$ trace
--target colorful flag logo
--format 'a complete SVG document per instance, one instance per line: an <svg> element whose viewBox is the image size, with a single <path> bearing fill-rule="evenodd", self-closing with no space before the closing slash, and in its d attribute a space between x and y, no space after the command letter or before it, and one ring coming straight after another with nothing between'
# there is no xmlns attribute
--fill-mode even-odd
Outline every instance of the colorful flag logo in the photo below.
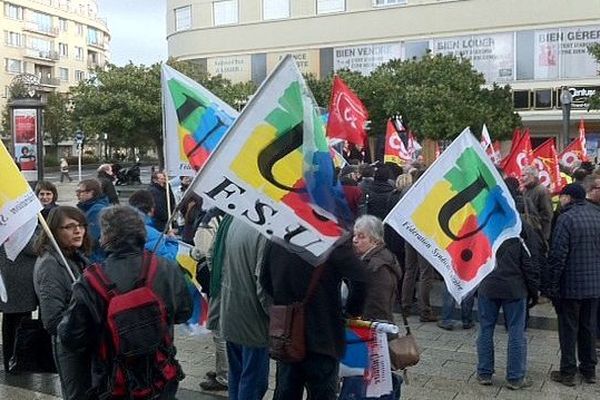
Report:
<svg viewBox="0 0 600 400"><path fill-rule="evenodd" d="M462 301L495 266L495 252L505 239L520 236L521 223L512 198L500 176L479 143L469 130L465 130L441 155L407 193L389 214L385 220L434 266L442 275L450 292L458 302Z"/></svg>
<svg viewBox="0 0 600 400"><path fill-rule="evenodd" d="M350 218L350 212L341 186L337 180L320 116L313 98L292 57L285 57L236 120L221 144L197 175L191 186L193 191L202 196L209 205L215 206L253 226L269 238L277 238L303 255L321 258L346 233L345 227Z"/></svg>
<svg viewBox="0 0 600 400"><path fill-rule="evenodd" d="M176 260L182 269L183 269L187 287L192 297L193 303L192 317L188 320L188 324L197 324L203 326L206 324L208 313L208 301L205 295L201 291L201 286L196 279L197 261L192 258L191 253L192 247L184 242L179 241L177 251Z"/></svg>
<svg viewBox="0 0 600 400"><path fill-rule="evenodd" d="M163 63L161 71L164 121L164 139L166 166L169 175L180 176L194 176L206 161L238 115L236 111L201 85Z"/></svg>

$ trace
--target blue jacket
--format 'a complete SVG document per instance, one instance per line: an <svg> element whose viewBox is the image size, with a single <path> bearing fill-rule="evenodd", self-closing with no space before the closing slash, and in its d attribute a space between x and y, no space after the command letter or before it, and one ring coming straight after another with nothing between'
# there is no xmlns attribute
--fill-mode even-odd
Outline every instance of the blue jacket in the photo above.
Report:
<svg viewBox="0 0 600 400"><path fill-rule="evenodd" d="M84 212L88 226L88 230L92 243L92 252L90 256L90 262L102 262L106 256L99 243L101 231L100 224L100 212L105 208L109 206L109 202L107 196L103 195L100 197L83 202L79 202L76 206Z"/></svg>
<svg viewBox="0 0 600 400"><path fill-rule="evenodd" d="M172 260L176 260L178 249L178 241L175 239L166 235L161 239L162 233L153 227L153 221L151 217L147 215L144 215L144 219L146 227L147 237L145 249L151 252L154 251L157 242L161 240L161 243L158 247L155 252L156 255Z"/></svg>
<svg viewBox="0 0 600 400"><path fill-rule="evenodd" d="M587 299L600 297L600 238L600 213L590 205L583 202L577 202L566 207L563 212L557 219L556 225L552 234L548 264L549 285L545 290L550 297L556 297L568 299Z"/></svg>

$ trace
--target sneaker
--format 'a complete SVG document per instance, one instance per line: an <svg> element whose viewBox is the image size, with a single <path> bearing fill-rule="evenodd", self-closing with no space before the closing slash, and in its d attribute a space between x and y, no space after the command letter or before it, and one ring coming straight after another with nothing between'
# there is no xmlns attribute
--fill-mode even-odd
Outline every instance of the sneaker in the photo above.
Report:
<svg viewBox="0 0 600 400"><path fill-rule="evenodd" d="M492 384L492 380L491 376L477 375L477 381L480 385L487 386L491 386Z"/></svg>
<svg viewBox="0 0 600 400"><path fill-rule="evenodd" d="M472 329L475 325L475 323L471 321L467 323L463 323L463 329L467 330Z"/></svg>
<svg viewBox="0 0 600 400"><path fill-rule="evenodd" d="M436 315L432 314L425 314L420 316L420 322L436 322L438 321L438 317Z"/></svg>
<svg viewBox="0 0 600 400"><path fill-rule="evenodd" d="M550 375L551 380L562 384L566 386L567 386L571 387L576 385L574 375L565 375L563 374L559 371L552 371Z"/></svg>
<svg viewBox="0 0 600 400"><path fill-rule="evenodd" d="M205 376L209 379L216 379L217 374L215 374L217 373L213 371L209 371L207 372L206 372Z"/></svg>
<svg viewBox="0 0 600 400"><path fill-rule="evenodd" d="M506 387L511 390L517 390L529 387L533 386L532 385L532 383L529 379L525 378L521 378L523 379L515 380L508 380L506 384Z"/></svg>
<svg viewBox="0 0 600 400"><path fill-rule="evenodd" d="M228 390L228 386L222 384L215 379L214 378L210 379L210 378L206 380L199 383L200 387L204 390L209 391L224 391Z"/></svg>
<svg viewBox="0 0 600 400"><path fill-rule="evenodd" d="M438 321L437 324L438 327L445 330L450 331L454 330L454 324L451 322Z"/></svg>

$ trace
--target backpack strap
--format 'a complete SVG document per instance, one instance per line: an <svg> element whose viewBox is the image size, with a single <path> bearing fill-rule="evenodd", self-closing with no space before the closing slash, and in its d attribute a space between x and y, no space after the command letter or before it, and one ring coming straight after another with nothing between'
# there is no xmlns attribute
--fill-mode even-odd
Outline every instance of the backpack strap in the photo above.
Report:
<svg viewBox="0 0 600 400"><path fill-rule="evenodd" d="M91 286L103 299L106 302L110 301L113 297L119 293L117 289L115 284L107 277L102 268L101 264L95 263L85 269L83 275L86 280Z"/></svg>
<svg viewBox="0 0 600 400"><path fill-rule="evenodd" d="M135 284L134 288L139 288L145 286L151 289L157 272L158 260L157 256L153 253L144 250L142 257L142 266L140 275Z"/></svg>

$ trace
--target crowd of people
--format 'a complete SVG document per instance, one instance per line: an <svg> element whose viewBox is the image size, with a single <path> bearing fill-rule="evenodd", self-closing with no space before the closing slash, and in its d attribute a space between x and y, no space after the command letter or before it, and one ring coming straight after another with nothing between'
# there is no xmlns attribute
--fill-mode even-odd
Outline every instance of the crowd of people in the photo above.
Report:
<svg viewBox="0 0 600 400"><path fill-rule="evenodd" d="M175 359L172 325L188 321L192 312L192 298L176 260L178 239L192 245L200 282L209 299L208 324L214 341L215 367L200 384L204 390L228 390L229 398L244 400L263 399L269 385L269 314L272 305L304 304L306 356L299 362L277 361L275 400L301 400L306 389L309 399L365 398L365 383L339 378L339 362L345 351L344 322L347 318L394 322L394 312L416 313L422 323L437 323L441 330L471 329L475 326L473 308L477 301L477 381L483 385L493 385L495 344L494 335L501 309L508 334L506 387L516 390L532 385L527 375L527 322L530 308L541 302L552 302L559 320L560 368L551 372L551 379L568 386L576 385L578 372L585 383L595 384L596 348L600 330L598 304L600 292L600 176L584 165L573 173L575 180L564 187L555 201L540 183L536 168L525 167L520 178L504 177L524 225L520 237L506 240L496 252L497 266L460 306L460 322L454 320L456 302L445 291L440 316L431 305L431 290L441 278L434 267L382 221L423 173L425 168L418 161L403 169L394 165L357 163L344 166L338 174L355 221L350 239L336 247L322 266L315 268L291 249L269 241L245 223L217 209L203 209L202 199L193 195L183 196L191 181L181 177L179 187L170 189L165 172L153 171L150 187L133 192L126 205L120 205L110 164L100 166L97 178L78 182L76 207L57 205L58 191L53 183L41 180L34 190L44 208L42 212L52 235L40 228L25 250L12 262L0 247L0 268L8 293L8 302L0 302L4 369L9 372L17 327L36 310L52 340L52 348L64 399L119 398L134 392L150 398L173 399L184 373ZM400 399L402 378L398 371L392 371L393 392L384 399ZM143 346L154 336L150 360ZM171 218L168 211L178 204L178 218ZM121 361L135 353L135 363ZM146 298L145 307L134 299ZM152 325L161 325L153 336Z"/></svg>

